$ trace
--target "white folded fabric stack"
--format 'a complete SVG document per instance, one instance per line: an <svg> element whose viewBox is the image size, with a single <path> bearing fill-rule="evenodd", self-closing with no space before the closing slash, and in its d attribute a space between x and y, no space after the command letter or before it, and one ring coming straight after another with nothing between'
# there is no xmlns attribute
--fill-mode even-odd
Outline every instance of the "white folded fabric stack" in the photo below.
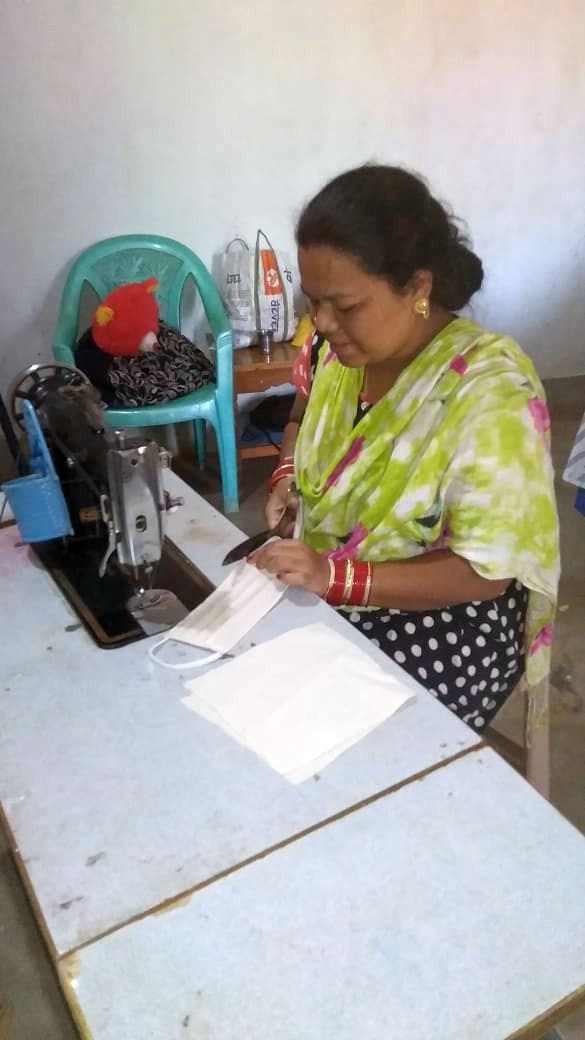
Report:
<svg viewBox="0 0 585 1040"><path fill-rule="evenodd" d="M414 696L413 691L390 676L364 651L322 623L293 630L254 648L217 669L187 683L189 696L182 700L185 705L219 726L233 738L252 750L271 767L295 784L301 782L319 771L393 714Z"/></svg>

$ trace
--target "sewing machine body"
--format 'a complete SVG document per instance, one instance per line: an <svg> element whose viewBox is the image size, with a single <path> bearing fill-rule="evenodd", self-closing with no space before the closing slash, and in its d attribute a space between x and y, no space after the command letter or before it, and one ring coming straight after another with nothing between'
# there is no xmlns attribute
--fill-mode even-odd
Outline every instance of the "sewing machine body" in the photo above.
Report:
<svg viewBox="0 0 585 1040"><path fill-rule="evenodd" d="M166 514L182 505L182 499L173 499L163 488L162 472L172 461L167 450L139 434L107 429L97 393L78 369L64 365L31 366L15 380L12 390L13 416L27 431L30 474L3 485L25 541L29 541L99 645L118 646L170 628L208 595L212 587L183 555L165 537Z"/></svg>

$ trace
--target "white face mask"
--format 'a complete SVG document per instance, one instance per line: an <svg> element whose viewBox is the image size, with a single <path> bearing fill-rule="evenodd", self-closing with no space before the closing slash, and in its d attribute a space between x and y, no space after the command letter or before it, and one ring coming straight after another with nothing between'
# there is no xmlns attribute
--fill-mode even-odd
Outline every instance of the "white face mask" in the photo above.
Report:
<svg viewBox="0 0 585 1040"><path fill-rule="evenodd" d="M206 665L216 660L231 650L280 599L286 588L284 584L245 561L241 561L233 569L228 576L204 602L170 630L148 652L151 659L168 668L179 670ZM157 651L166 643L172 640L212 651L207 656L189 662L168 663L159 658Z"/></svg>

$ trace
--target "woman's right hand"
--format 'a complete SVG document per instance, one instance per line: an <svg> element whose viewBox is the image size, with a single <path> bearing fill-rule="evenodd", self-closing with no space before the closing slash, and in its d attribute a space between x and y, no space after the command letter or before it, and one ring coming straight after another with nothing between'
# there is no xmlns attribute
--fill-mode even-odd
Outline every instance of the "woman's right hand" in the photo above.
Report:
<svg viewBox="0 0 585 1040"><path fill-rule="evenodd" d="M296 515L298 507L298 498L291 491L292 481L290 477L285 477L276 484L268 498L265 509L265 515L267 526L271 530L277 527L287 507L291 513ZM278 531L282 538L291 538L294 528L294 520L291 516L290 530L284 531Z"/></svg>

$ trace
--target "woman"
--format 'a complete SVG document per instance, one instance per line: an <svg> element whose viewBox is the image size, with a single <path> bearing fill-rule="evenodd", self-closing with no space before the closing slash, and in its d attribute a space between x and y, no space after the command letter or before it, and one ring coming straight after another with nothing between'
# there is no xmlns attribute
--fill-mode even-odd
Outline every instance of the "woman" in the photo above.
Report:
<svg viewBox="0 0 585 1040"><path fill-rule="evenodd" d="M302 500L301 538L271 542L257 553L253 562L292 585L304 586L346 611L348 619L473 728L482 729L495 715L524 671L533 685L547 674L559 568L557 522L549 447L549 421L542 387L529 359L509 337L488 332L469 319L456 316L482 284L483 268L446 212L419 178L398 168L369 165L334 178L305 208L297 227L300 271L316 329L295 363L296 401L283 438L281 461L272 478L266 516L274 526L290 498L293 478Z"/></svg>

